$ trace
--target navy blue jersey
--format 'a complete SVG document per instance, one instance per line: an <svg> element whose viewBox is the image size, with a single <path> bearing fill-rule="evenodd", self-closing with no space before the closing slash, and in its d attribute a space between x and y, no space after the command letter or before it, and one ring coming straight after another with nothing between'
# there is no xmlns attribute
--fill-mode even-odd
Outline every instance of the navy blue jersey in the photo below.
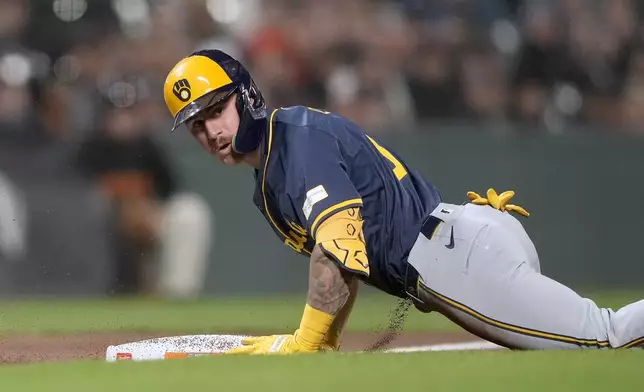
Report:
<svg viewBox="0 0 644 392"><path fill-rule="evenodd" d="M261 167L256 172L255 203L282 241L301 254L310 255L314 246L316 230L326 218L344 209L359 206L364 220L363 228L370 271L364 281L386 292L400 297L404 297L404 278L407 257L416 240L423 222L441 201L440 193L431 183L405 165L401 158L381 145L350 121L340 116L310 108L299 106L272 110L266 136L262 145Z"/></svg>

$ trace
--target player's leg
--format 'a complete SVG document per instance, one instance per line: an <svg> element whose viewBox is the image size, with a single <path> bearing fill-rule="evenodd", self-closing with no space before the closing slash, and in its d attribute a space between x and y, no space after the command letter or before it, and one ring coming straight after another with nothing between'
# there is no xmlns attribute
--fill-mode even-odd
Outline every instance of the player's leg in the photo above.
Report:
<svg viewBox="0 0 644 392"><path fill-rule="evenodd" d="M616 342L614 347L625 348L644 348L644 300L640 300L620 308L617 312L611 312L610 317L609 334L611 342Z"/></svg>
<svg viewBox="0 0 644 392"><path fill-rule="evenodd" d="M581 297L573 291L549 278L540 274L538 259L534 247L519 222L510 216L489 208L470 205L464 207L447 205L452 214L443 216L447 222L440 225L430 240L421 235L408 259L421 275L419 295L433 309L440 312L465 329L481 337L507 347L526 349L601 347L619 347L640 344L644 339L644 300L614 312L609 309L601 309L592 301ZM452 228L454 232L454 247L451 247Z"/></svg>

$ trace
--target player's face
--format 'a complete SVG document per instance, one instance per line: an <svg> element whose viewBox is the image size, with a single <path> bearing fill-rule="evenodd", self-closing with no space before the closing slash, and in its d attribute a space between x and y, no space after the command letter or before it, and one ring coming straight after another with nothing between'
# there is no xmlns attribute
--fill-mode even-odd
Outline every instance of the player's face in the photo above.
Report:
<svg viewBox="0 0 644 392"><path fill-rule="evenodd" d="M205 150L211 154L216 156L224 163L228 165L234 165L239 163L243 160L241 155L233 151L232 146L232 141L238 130L240 119L235 106L236 98L236 94L233 94L228 100L205 109L202 115L186 123L192 134Z"/></svg>

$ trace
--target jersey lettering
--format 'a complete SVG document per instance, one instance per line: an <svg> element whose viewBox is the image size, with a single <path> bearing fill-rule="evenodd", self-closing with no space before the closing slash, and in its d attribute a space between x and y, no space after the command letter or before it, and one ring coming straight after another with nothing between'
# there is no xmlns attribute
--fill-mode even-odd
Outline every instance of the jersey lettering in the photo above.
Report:
<svg viewBox="0 0 644 392"><path fill-rule="evenodd" d="M307 241L308 237L306 230L294 222L286 221L291 229L288 233L289 237L285 238L284 243L298 253L302 253L302 252Z"/></svg>
<svg viewBox="0 0 644 392"><path fill-rule="evenodd" d="M378 144L375 140L368 136L368 138L376 148L379 152L384 157L392 163L394 167L393 170L394 174L398 180L402 180L407 174L407 171L400 161L399 161L387 150L383 147Z"/></svg>

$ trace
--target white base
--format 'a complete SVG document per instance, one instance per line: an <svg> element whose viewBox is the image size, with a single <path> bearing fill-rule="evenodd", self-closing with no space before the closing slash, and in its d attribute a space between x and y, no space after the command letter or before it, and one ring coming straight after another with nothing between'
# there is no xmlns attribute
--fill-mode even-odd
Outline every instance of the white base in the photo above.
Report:
<svg viewBox="0 0 644 392"><path fill-rule="evenodd" d="M191 335L157 338L107 347L106 360L112 362L124 360L141 361L162 360L207 355L220 355L232 348L240 346L242 339L248 336L236 335ZM484 341L469 342L420 346L397 348L383 351L389 353L419 352L426 351L447 351L504 349L499 345Z"/></svg>
<svg viewBox="0 0 644 392"><path fill-rule="evenodd" d="M187 335L180 336L157 338L134 342L113 346L109 346L106 351L106 361L111 362L123 360L143 361L182 358L193 356L206 355L219 355L230 349L241 345L241 340L248 336L236 335Z"/></svg>

